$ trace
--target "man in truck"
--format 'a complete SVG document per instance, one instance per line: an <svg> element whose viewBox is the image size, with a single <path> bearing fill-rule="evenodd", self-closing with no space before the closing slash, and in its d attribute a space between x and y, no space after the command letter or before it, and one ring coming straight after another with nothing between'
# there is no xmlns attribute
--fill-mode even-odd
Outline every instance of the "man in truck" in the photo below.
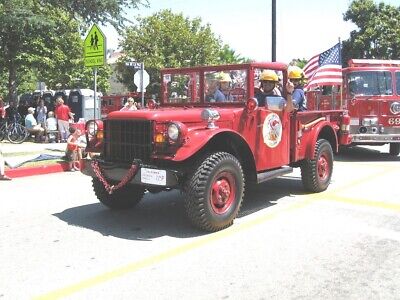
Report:
<svg viewBox="0 0 400 300"><path fill-rule="evenodd" d="M259 79L260 83L260 87L256 89L255 98L256 96L259 106L264 106L265 104L265 98L268 96L281 96L281 92L277 86L279 82L279 80L278 76L275 71L271 70L264 70L261 74Z"/></svg>
<svg viewBox="0 0 400 300"><path fill-rule="evenodd" d="M290 67L288 76L290 80L293 84L294 86L294 90L292 95L291 96L296 108L300 111L304 111L307 110L306 105L306 99L305 94L303 88L304 73L303 73L302 69L296 66L291 66L293 67Z"/></svg>

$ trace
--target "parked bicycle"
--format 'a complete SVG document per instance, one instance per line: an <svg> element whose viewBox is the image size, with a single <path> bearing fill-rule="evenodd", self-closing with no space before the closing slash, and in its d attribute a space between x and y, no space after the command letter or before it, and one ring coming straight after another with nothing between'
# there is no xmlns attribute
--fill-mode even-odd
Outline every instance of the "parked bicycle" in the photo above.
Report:
<svg viewBox="0 0 400 300"><path fill-rule="evenodd" d="M8 124L8 122L4 122L0 127L0 141L2 141L6 136L9 142L16 144L19 144L23 142L28 138L29 134L28 130L22 125L15 120Z"/></svg>

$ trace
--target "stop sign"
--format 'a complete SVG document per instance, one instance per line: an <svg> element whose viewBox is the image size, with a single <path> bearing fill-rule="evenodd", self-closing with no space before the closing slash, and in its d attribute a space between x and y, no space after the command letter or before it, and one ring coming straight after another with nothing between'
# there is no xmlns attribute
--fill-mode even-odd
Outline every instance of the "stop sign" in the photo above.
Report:
<svg viewBox="0 0 400 300"><path fill-rule="evenodd" d="M138 88L137 91L140 92L141 92L141 86L142 70L138 70L134 75L134 83L137 87ZM145 90L149 83L149 75L146 70L143 70L143 89Z"/></svg>

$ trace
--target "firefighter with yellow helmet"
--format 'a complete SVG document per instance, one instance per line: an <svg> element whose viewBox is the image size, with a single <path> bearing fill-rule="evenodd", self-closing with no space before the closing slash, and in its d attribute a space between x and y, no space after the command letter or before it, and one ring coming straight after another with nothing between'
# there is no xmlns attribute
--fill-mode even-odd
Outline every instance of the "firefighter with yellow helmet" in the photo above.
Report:
<svg viewBox="0 0 400 300"><path fill-rule="evenodd" d="M210 74L206 82L206 91L207 89L206 101L213 102L222 102L231 100L230 91L230 87L232 79L228 73L222 72Z"/></svg>
<svg viewBox="0 0 400 300"><path fill-rule="evenodd" d="M258 102L259 106L261 106L265 105L265 98L268 96L281 96L281 92L278 87L279 79L279 78L276 72L272 70L263 70L259 77L260 85L258 89L256 91L255 96Z"/></svg>
<svg viewBox="0 0 400 300"><path fill-rule="evenodd" d="M289 80L293 85L294 89L292 94L288 94L291 95L292 100L297 110L302 111L307 110L306 105L306 99L305 94L303 88L304 74L302 69L297 66L290 66L288 70L288 74Z"/></svg>

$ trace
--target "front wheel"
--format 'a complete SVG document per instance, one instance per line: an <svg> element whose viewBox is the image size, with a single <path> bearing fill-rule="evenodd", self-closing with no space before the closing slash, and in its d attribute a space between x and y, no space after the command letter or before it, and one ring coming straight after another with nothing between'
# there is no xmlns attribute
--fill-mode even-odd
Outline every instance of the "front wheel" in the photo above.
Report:
<svg viewBox="0 0 400 300"><path fill-rule="evenodd" d="M92 183L93 189L96 195L100 202L109 208L114 209L126 209L131 208L135 206L140 202L144 195L145 189L140 186L125 186L115 191L111 195L107 192L102 183L98 178L92 177Z"/></svg>
<svg viewBox="0 0 400 300"><path fill-rule="evenodd" d="M321 139L317 141L315 148L314 157L313 159L306 159L302 162L301 167L301 175L304 188L308 191L316 193L326 190L330 183L332 175L333 169L333 152L330 144L326 139Z"/></svg>
<svg viewBox="0 0 400 300"><path fill-rule="evenodd" d="M390 143L389 154L393 156L398 156L400 153L400 143Z"/></svg>
<svg viewBox="0 0 400 300"><path fill-rule="evenodd" d="M211 232L217 231L223 229L232 225L240 209L242 203L244 192L244 176L242 167L237 158L230 154L225 152L218 152L210 155L198 165L194 172L189 177L185 185L185 206L187 215L193 225L200 229Z"/></svg>

